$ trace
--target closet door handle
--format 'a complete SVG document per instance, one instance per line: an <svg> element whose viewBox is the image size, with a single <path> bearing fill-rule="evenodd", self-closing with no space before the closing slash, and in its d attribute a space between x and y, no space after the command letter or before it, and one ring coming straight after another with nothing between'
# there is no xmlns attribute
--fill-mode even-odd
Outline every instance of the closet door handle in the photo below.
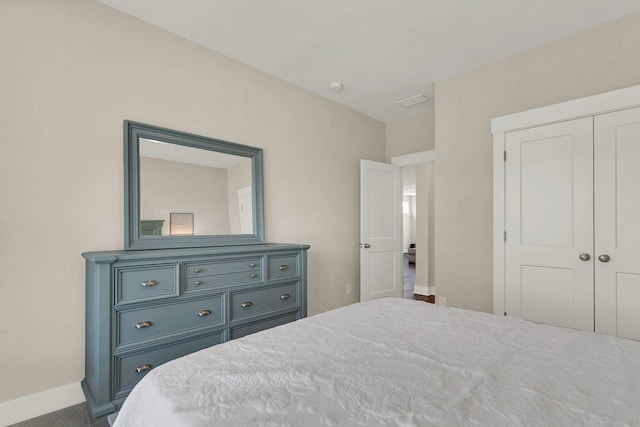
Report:
<svg viewBox="0 0 640 427"><path fill-rule="evenodd" d="M590 254L586 253L582 253L579 255L579 259L583 261L589 261L591 257L590 258Z"/></svg>
<svg viewBox="0 0 640 427"><path fill-rule="evenodd" d="M606 254L601 254L603 255L598 256L598 260L604 263L609 262L610 260L610 256Z"/></svg>

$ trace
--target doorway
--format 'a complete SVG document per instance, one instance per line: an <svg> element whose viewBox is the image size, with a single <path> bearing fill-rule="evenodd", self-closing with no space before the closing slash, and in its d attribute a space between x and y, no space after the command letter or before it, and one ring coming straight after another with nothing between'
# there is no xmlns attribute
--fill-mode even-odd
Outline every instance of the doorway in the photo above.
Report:
<svg viewBox="0 0 640 427"><path fill-rule="evenodd" d="M435 295L435 288L433 284L433 267L434 215L433 191L434 187L433 173L435 166L435 149L392 158L391 163L402 167L403 195L403 298L414 299L414 294L424 296Z"/></svg>
<svg viewBox="0 0 640 427"><path fill-rule="evenodd" d="M413 299L413 295L415 291L416 277L416 256L417 252L416 239L416 169L415 166L402 167L403 197L403 295L405 299Z"/></svg>

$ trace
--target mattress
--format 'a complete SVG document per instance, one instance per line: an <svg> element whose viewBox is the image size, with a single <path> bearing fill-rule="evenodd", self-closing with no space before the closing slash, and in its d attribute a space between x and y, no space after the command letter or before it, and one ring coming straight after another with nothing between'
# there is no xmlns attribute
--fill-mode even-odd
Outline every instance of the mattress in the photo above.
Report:
<svg viewBox="0 0 640 427"><path fill-rule="evenodd" d="M176 426L509 426L640 426L640 342L533 323L517 319L439 306L411 300L384 298L344 307L212 347L169 362L156 368L140 381L123 404L113 427Z"/></svg>

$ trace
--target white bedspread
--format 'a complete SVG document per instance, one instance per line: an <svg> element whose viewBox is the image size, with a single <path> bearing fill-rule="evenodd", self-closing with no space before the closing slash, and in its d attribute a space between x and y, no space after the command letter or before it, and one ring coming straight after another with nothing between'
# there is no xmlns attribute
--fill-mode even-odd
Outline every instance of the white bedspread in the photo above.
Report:
<svg viewBox="0 0 640 427"><path fill-rule="evenodd" d="M640 342L538 324L487 314L442 307L418 301L385 298L341 308L197 352L154 369L137 385L123 405L114 427L207 426L476 426L640 426Z"/></svg>

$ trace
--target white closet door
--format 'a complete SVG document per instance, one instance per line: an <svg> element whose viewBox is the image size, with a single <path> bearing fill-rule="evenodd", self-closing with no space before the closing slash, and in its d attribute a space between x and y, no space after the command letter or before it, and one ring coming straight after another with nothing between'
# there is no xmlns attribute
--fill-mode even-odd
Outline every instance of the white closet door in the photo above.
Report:
<svg viewBox="0 0 640 427"><path fill-rule="evenodd" d="M596 117L594 126L595 136L594 150L595 158L594 186L596 203L595 210L595 252L596 296L595 307L596 331L602 333L640 340L640 108L606 114ZM608 255L609 260L600 258Z"/></svg>
<svg viewBox="0 0 640 427"><path fill-rule="evenodd" d="M505 194L505 229L507 233L505 245L505 307L507 315L540 322L590 331L594 331L594 298L593 259L581 260L580 255L593 257L593 118L584 118L575 120L508 133L506 137Z"/></svg>

